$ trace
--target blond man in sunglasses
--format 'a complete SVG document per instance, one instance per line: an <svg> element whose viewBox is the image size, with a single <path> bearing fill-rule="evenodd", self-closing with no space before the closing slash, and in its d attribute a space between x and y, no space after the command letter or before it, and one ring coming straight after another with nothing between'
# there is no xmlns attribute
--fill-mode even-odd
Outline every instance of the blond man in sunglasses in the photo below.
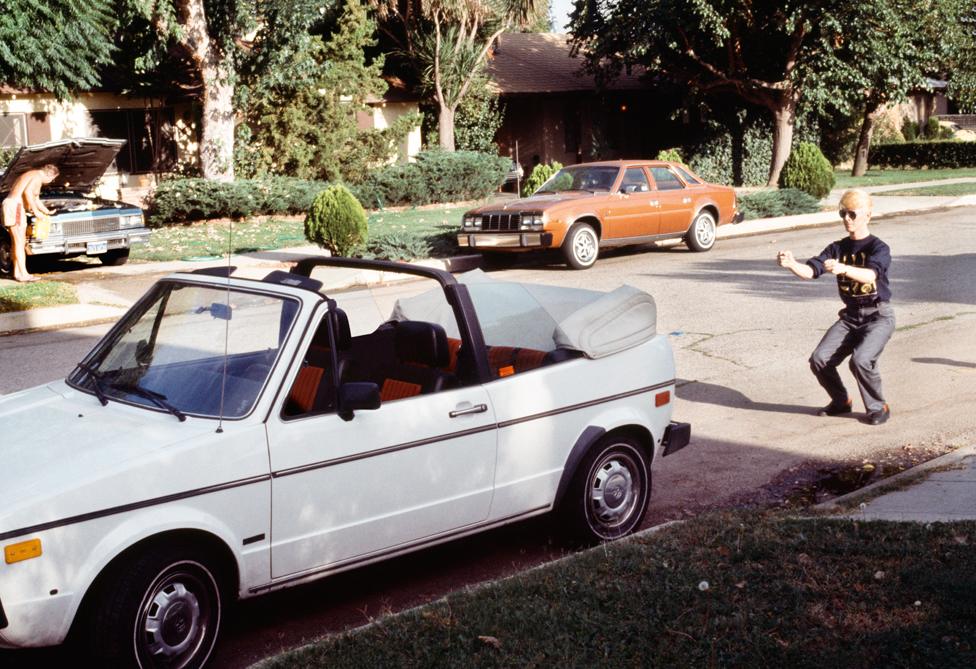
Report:
<svg viewBox="0 0 976 669"><path fill-rule="evenodd" d="M879 357L895 329L895 319L891 305L888 273L891 259L889 246L868 231L872 208L871 196L860 190L847 190L840 199L840 215L848 236L827 246L819 255L800 264L788 249L778 252L778 264L802 279L815 279L826 273L836 276L839 295L844 304L837 321L825 334L809 360L812 371L830 398L830 403L817 412L822 416L834 416L851 413L852 401L837 371L839 364L850 355L849 366L857 382L866 411L865 422L875 426L886 422L890 416L890 410L884 398L878 366Z"/></svg>

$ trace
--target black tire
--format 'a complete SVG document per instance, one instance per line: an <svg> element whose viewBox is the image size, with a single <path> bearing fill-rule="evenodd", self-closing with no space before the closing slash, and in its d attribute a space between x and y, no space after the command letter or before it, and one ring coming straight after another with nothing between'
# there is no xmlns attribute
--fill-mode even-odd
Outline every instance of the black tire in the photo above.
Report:
<svg viewBox="0 0 976 669"><path fill-rule="evenodd" d="M120 266L126 264L129 258L130 253L130 249L125 248L123 249L114 249L99 255L98 257L101 263L107 266Z"/></svg>
<svg viewBox="0 0 976 669"><path fill-rule="evenodd" d="M592 226L586 223L575 223L567 234L562 246L562 252L565 260L570 267L577 270L588 269L594 265L599 255L599 238Z"/></svg>
<svg viewBox="0 0 976 669"><path fill-rule="evenodd" d="M702 211L696 217L686 233L684 240L689 249L696 252L704 252L709 250L715 245L717 225L714 216L708 211Z"/></svg>
<svg viewBox="0 0 976 669"><path fill-rule="evenodd" d="M13 260L12 255L11 242L8 230L5 227L0 233L0 259L0 273L9 277L13 277Z"/></svg>
<svg viewBox="0 0 976 669"><path fill-rule="evenodd" d="M99 666L180 669L198 669L207 662L216 643L221 622L224 596L211 559L205 552L187 545L156 546L135 555L105 582L92 608L88 638L93 655L102 662Z"/></svg>
<svg viewBox="0 0 976 669"><path fill-rule="evenodd" d="M628 535L636 529L644 518L650 497L651 483L649 456L643 444L633 437L608 435L592 446L579 465L561 503L560 515L563 528L570 539L589 544L610 541Z"/></svg>

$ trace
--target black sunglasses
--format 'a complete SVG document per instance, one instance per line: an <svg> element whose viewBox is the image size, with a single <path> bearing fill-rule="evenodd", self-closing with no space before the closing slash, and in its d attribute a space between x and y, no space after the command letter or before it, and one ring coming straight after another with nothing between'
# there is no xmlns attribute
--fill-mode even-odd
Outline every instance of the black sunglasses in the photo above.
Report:
<svg viewBox="0 0 976 669"><path fill-rule="evenodd" d="M857 216L856 210L846 209L840 209L839 213L841 218L844 219L848 217L852 220L856 220Z"/></svg>

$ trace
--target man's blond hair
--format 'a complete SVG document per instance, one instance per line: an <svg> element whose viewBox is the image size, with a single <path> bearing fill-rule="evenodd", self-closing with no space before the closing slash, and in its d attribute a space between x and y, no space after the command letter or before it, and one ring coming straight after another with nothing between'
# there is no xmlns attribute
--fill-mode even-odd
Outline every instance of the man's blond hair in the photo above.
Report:
<svg viewBox="0 0 976 669"><path fill-rule="evenodd" d="M43 171L56 177L60 174L60 170L56 165L52 164L46 164L40 169Z"/></svg>
<svg viewBox="0 0 976 669"><path fill-rule="evenodd" d="M862 209L871 212L872 208L872 199L868 193L859 189L850 189L843 194L840 200L840 207L853 210Z"/></svg>

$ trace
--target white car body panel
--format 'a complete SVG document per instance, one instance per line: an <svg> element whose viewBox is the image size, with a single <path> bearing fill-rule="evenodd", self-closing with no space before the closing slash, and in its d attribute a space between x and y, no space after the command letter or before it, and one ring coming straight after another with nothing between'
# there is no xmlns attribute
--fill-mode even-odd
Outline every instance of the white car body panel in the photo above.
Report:
<svg viewBox="0 0 976 669"><path fill-rule="evenodd" d="M236 421L190 416L183 422L160 408L112 399L103 407L94 395L61 381L1 397L0 487L6 497L0 509L0 547L39 538L43 553L38 557L0 566L0 605L8 623L0 632L0 647L42 646L62 643L91 584L120 554L143 541L172 532L199 532L221 545L236 564L238 597L247 597L551 510L574 447L587 430L642 429L653 436L647 445L657 466L673 403L655 407L655 394L674 390L674 363L667 337L659 335L632 348L598 360L574 359L486 382L384 403L377 411L358 410L350 422L333 413L285 418L283 412L288 390L299 374L312 332L321 319L322 297L307 290L278 284L195 275L175 275L167 280L295 298L300 305L287 337L279 343L277 360L251 411Z"/></svg>

